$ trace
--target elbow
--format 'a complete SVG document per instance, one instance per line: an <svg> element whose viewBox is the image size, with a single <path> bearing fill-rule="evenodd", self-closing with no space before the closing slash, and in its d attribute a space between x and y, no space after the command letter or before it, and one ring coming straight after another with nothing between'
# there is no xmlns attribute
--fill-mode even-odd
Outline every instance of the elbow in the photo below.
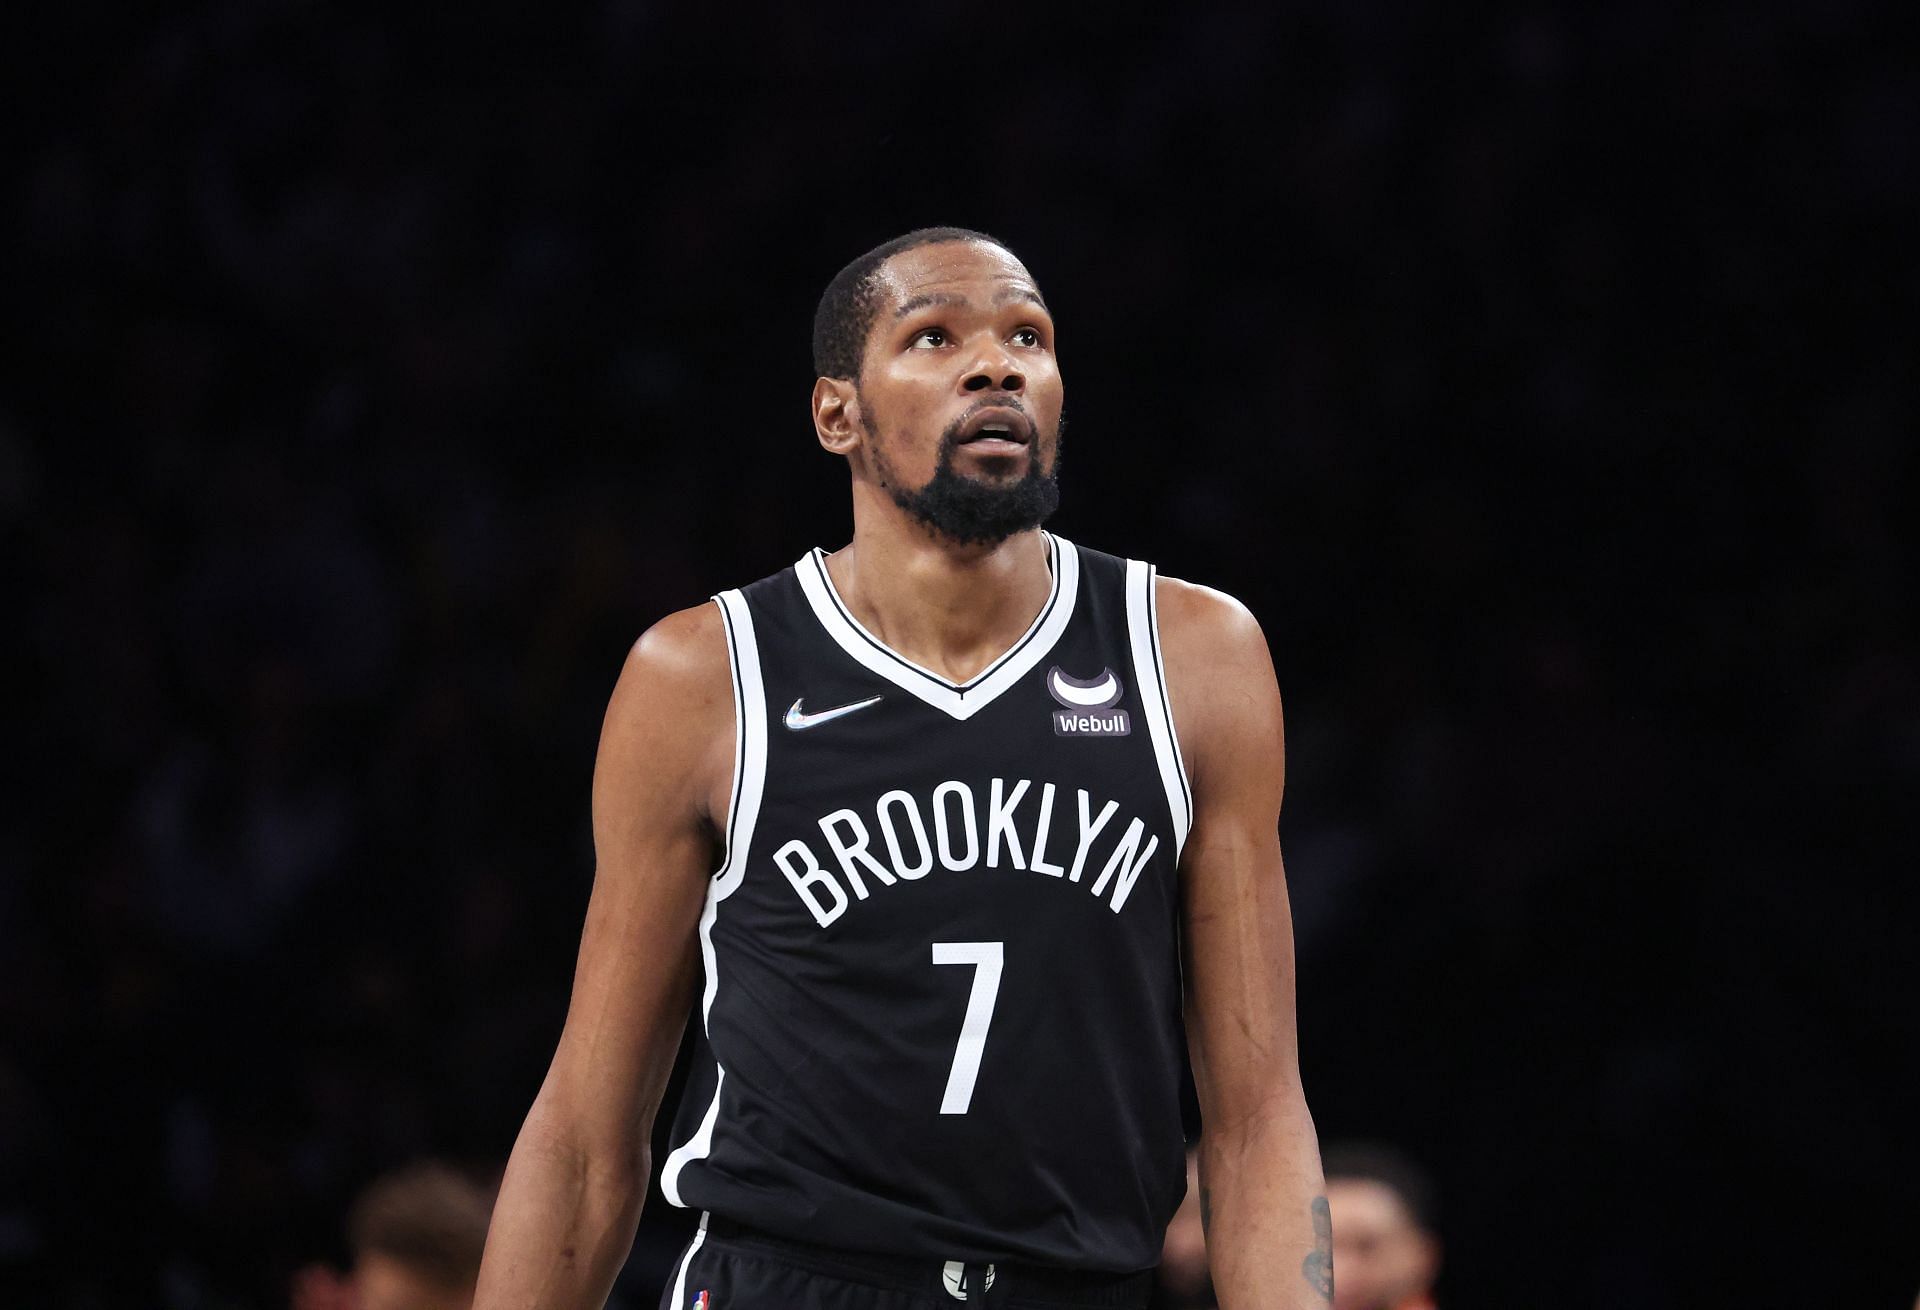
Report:
<svg viewBox="0 0 1920 1310"><path fill-rule="evenodd" d="M1304 1136L1307 1141L1317 1141L1315 1127L1302 1089L1296 1082L1271 1088L1256 1096L1238 1098L1203 1109L1202 1117L1205 1135L1216 1142L1249 1140L1275 1134L1289 1137Z"/></svg>
<svg viewBox="0 0 1920 1310"><path fill-rule="evenodd" d="M568 1187L589 1210L615 1217L636 1216L645 1194L652 1161L647 1139L629 1128L596 1128L576 1116L560 1113L552 1106L537 1100L521 1131L515 1154L527 1154L568 1180Z"/></svg>

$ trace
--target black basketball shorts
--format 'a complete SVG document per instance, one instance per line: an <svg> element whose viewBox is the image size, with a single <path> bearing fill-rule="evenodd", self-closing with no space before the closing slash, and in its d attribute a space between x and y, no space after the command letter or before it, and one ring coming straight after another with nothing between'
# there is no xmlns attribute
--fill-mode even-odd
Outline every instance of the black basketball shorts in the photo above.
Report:
<svg viewBox="0 0 1920 1310"><path fill-rule="evenodd" d="M897 1258L830 1249L773 1237L710 1215L680 1260L662 1296L661 1310L963 1310L1012 1308L1105 1307L1115 1310L1142 1310L1153 1286L1151 1271L1128 1275L1080 1273L1009 1264L978 1264Z"/></svg>

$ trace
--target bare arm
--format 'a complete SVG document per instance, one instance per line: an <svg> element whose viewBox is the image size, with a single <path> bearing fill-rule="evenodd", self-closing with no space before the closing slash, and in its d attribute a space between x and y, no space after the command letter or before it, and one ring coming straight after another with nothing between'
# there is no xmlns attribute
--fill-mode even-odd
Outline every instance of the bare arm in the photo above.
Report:
<svg viewBox="0 0 1920 1310"><path fill-rule="evenodd" d="M492 1221L475 1301L476 1310L602 1306L630 1249L650 1171L648 1146L652 1124L688 1013L697 970L697 924L717 848L733 763L733 706L721 618L711 605L669 616L636 642L613 694L603 726L593 785L593 819L597 869L581 943L568 1015L553 1061L511 1153Z"/></svg>
<svg viewBox="0 0 1920 1310"><path fill-rule="evenodd" d="M1284 778L1284 730L1279 693L1265 640L1252 616L1234 600L1203 588L1163 579L1157 592L1172 705L1194 793L1195 821L1183 855L1183 951L1190 1045L1203 1126L1200 1154L1201 1207L1214 1283L1224 1310L1264 1306L1326 1306L1332 1293L1331 1230L1315 1132L1301 1086L1297 1061L1292 926L1277 828Z"/></svg>

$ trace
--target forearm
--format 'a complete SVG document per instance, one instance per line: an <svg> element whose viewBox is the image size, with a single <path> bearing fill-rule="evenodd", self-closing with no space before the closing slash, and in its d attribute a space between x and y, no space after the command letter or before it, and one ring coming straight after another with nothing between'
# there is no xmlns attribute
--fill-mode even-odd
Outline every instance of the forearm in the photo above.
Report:
<svg viewBox="0 0 1920 1310"><path fill-rule="evenodd" d="M537 1102L513 1149L494 1210L473 1310L577 1310L602 1307L630 1250L644 1196L650 1160L644 1146L601 1160L548 1121Z"/></svg>
<svg viewBox="0 0 1920 1310"><path fill-rule="evenodd" d="M1295 1094L1241 1120L1206 1125L1200 1145L1201 1206L1213 1281L1222 1310L1264 1310L1267 1306L1318 1310L1330 1303L1332 1288L1331 1232L1315 1130L1303 1096Z"/></svg>

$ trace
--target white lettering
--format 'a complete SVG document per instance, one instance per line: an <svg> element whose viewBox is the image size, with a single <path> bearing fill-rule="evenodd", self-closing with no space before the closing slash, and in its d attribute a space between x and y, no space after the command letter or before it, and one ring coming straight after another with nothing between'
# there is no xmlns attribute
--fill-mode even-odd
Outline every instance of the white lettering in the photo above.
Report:
<svg viewBox="0 0 1920 1310"><path fill-rule="evenodd" d="M833 850L845 876L858 898L864 900L870 895L854 866L856 861L885 885L894 885L896 880L892 874L869 853L870 836L860 816L851 809L841 809L820 819L818 823L828 843ZM851 841L839 834L838 825L844 825L851 837Z"/></svg>
<svg viewBox="0 0 1920 1310"><path fill-rule="evenodd" d="M1145 830L1142 821L1135 817L1131 822L1091 890L1098 897L1118 869L1119 876L1111 908L1118 914L1140 873L1157 848L1158 836L1149 837L1145 851L1133 859L1139 848L1139 841Z"/></svg>
<svg viewBox="0 0 1920 1310"><path fill-rule="evenodd" d="M993 778L987 798L984 848L976 793L968 783L951 779L934 786L930 794L893 789L878 797L871 820L864 810L838 809L817 820L818 830L834 857L834 869L827 869L808 838L791 840L775 852L774 861L823 929L842 916L854 900L867 901L877 888L923 878L937 866L950 871L1008 867L1080 883L1091 866L1096 843L1124 817L1125 826L1087 890L1118 915L1161 844L1145 820L1121 815L1117 800L1098 801L1085 789L1074 788L1077 833L1054 844L1072 846L1071 860L1055 861L1050 850L1055 807L1064 788L1054 782ZM1039 786L1032 826L1022 831L1018 808L1032 788ZM931 834L925 806L931 804Z"/></svg>
<svg viewBox="0 0 1920 1310"><path fill-rule="evenodd" d="M1005 837L1010 861L1015 868L1024 870L1027 866L1012 825L1012 812L1031 785L1029 780L1021 779L1002 805L1003 780L995 776L991 783L988 816L986 865L991 868L999 867L998 855L1001 837Z"/></svg>
<svg viewBox="0 0 1920 1310"><path fill-rule="evenodd" d="M1034 840L1031 870L1059 878L1064 872L1063 867L1045 859L1044 850L1050 830L1051 814L1056 789L1055 784L1048 782L1043 787L1040 812Z"/></svg>
<svg viewBox="0 0 1920 1310"><path fill-rule="evenodd" d="M933 794L932 805L936 844L942 864L949 870L960 871L975 867L979 858L979 839L972 792L964 783L949 780L936 788ZM952 850L946 800L948 796L959 797L965 841L965 858L956 857Z"/></svg>
<svg viewBox="0 0 1920 1310"><path fill-rule="evenodd" d="M934 858L923 820L918 811L914 797L906 791L896 789L883 795L877 803L877 816L895 871L899 877L911 880L923 877L931 870ZM895 824L889 813L889 807L896 804L903 808L908 819L918 851L918 861L910 866L905 859Z"/></svg>
<svg viewBox="0 0 1920 1310"><path fill-rule="evenodd" d="M849 903L846 893L820 864L811 849L801 840L794 838L776 851L773 858L812 913L818 925L824 928L844 913ZM834 903L830 910L823 905L813 889L817 883L830 893Z"/></svg>
<svg viewBox="0 0 1920 1310"><path fill-rule="evenodd" d="M1110 820L1118 808L1117 802L1110 800L1106 802L1097 820L1089 821L1090 797L1086 790L1080 789L1078 793L1078 804L1080 835L1079 844L1068 875L1069 880L1076 883L1080 881L1093 842Z"/></svg>

